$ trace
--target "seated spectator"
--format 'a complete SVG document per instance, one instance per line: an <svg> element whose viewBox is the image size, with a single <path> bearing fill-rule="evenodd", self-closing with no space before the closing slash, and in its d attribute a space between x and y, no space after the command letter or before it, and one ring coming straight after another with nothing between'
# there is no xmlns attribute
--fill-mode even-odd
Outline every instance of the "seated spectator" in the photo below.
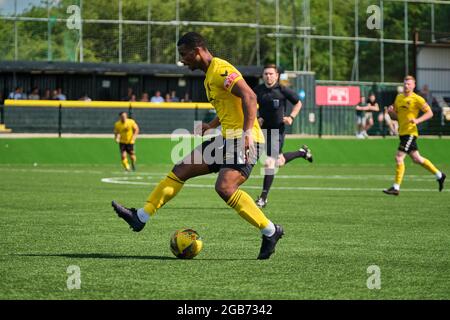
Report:
<svg viewBox="0 0 450 320"><path fill-rule="evenodd" d="M26 97L24 93L22 87L16 87L16 89L8 95L8 99L18 100L22 100L27 98Z"/></svg>
<svg viewBox="0 0 450 320"><path fill-rule="evenodd" d="M127 94L126 96L121 98L121 101L130 101L132 96L134 93L132 88L130 86L127 90Z"/></svg>
<svg viewBox="0 0 450 320"><path fill-rule="evenodd" d="M192 102L190 98L188 93L185 93L184 98L180 100L182 101L180 102Z"/></svg>
<svg viewBox="0 0 450 320"><path fill-rule="evenodd" d="M91 101L93 100L89 97L88 96L86 92L82 97L79 98L80 101Z"/></svg>
<svg viewBox="0 0 450 320"><path fill-rule="evenodd" d="M62 93L62 88L57 88L57 93L56 97L57 99L55 100L67 100L66 96Z"/></svg>
<svg viewBox="0 0 450 320"><path fill-rule="evenodd" d="M53 90L51 91L51 95L50 99L53 100L59 100L57 96L58 96L58 92L57 90Z"/></svg>
<svg viewBox="0 0 450 320"><path fill-rule="evenodd" d="M172 102L171 97L171 96L168 92L167 94L166 92L164 101L167 102Z"/></svg>
<svg viewBox="0 0 450 320"><path fill-rule="evenodd" d="M149 102L149 94L147 92L143 92L142 96L140 100L142 102Z"/></svg>
<svg viewBox="0 0 450 320"><path fill-rule="evenodd" d="M132 102L136 102L137 100L137 98L135 94L132 94L129 101Z"/></svg>
<svg viewBox="0 0 450 320"><path fill-rule="evenodd" d="M44 92L44 94L41 98L41 100L51 100L51 93L50 89L46 88Z"/></svg>
<svg viewBox="0 0 450 320"><path fill-rule="evenodd" d="M39 92L39 88L38 87L34 87L31 92L28 96L28 100L40 100Z"/></svg>
<svg viewBox="0 0 450 320"><path fill-rule="evenodd" d="M174 90L172 90L170 95L172 103L173 102L180 102L179 96L178 98L176 95L176 91Z"/></svg>
<svg viewBox="0 0 450 320"><path fill-rule="evenodd" d="M164 98L161 95L161 93L158 89L155 93L155 95L151 98L151 102L158 103L164 102Z"/></svg>

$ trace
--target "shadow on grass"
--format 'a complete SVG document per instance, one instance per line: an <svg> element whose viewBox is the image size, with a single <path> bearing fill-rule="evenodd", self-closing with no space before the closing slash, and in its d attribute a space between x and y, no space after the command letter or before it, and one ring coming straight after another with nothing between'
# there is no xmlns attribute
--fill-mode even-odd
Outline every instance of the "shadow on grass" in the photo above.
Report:
<svg viewBox="0 0 450 320"><path fill-rule="evenodd" d="M38 254L31 253L29 254L14 254L19 256L34 257L61 257L66 258L89 259L125 259L158 260L176 260L176 257L162 256L149 256L127 255L106 254L102 253L62 253L54 254L48 253Z"/></svg>
<svg viewBox="0 0 450 320"><path fill-rule="evenodd" d="M61 253L57 254L45 253L31 253L27 254L12 254L16 256L31 257L60 257L64 258L87 259L124 259L147 260L172 260L207 261L235 261L254 260L256 259L242 258L208 258L204 259L200 258L188 259L179 259L175 257L165 256L149 256L127 255L106 254L100 253Z"/></svg>

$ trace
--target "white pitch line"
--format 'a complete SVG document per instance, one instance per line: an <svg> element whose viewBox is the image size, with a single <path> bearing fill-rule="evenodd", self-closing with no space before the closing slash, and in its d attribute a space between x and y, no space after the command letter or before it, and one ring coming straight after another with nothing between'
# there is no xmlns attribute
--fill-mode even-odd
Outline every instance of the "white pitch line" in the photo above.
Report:
<svg viewBox="0 0 450 320"><path fill-rule="evenodd" d="M271 190L292 190L315 191L381 191L381 188L363 188L341 187L294 187L272 187ZM112 177L100 179L103 183L120 184L139 185L152 186L159 184L155 182L134 181L130 181L126 179L130 177ZM211 184L194 184L188 183L184 185L188 187L199 188L212 188L215 187ZM402 189L402 191L411 192L436 192L436 189ZM261 189L261 186L257 186L245 185L244 188L247 189ZM445 192L450 192L450 190L442 190Z"/></svg>

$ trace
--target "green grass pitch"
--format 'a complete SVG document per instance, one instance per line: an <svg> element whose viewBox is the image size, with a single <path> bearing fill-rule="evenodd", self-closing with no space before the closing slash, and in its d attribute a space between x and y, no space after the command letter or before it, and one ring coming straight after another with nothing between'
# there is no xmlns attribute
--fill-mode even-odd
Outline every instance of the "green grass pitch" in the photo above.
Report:
<svg viewBox="0 0 450 320"><path fill-rule="evenodd" d="M314 299L450 299L450 180L445 191L439 193L433 176L407 159L405 179L400 197L387 197L380 190L391 185L394 172L393 156L398 143L396 139L349 140L288 139L284 150L291 150L306 142L313 150L315 161L312 165L302 159L296 160L280 170L270 195L268 207L264 210L270 219L285 226L286 235L280 241L275 254L267 261L256 261L261 234L224 204L214 191L215 174L190 180L177 197L162 208L141 233L134 233L113 213L110 203L112 198L131 206L141 206L155 183L170 169L170 150L174 143L164 139L140 139L137 145L139 166L137 172L128 175L121 171L117 147L110 139L0 139L0 299ZM178 260L170 253L169 240L171 233L182 227L193 227L204 239L204 250L194 260ZM419 139L420 151L445 172L450 173L450 139ZM257 166L243 188L256 199L262 183L261 167ZM71 265L79 266L81 271L81 289L67 289L67 268ZM381 289L367 289L367 267L377 265L381 271Z"/></svg>

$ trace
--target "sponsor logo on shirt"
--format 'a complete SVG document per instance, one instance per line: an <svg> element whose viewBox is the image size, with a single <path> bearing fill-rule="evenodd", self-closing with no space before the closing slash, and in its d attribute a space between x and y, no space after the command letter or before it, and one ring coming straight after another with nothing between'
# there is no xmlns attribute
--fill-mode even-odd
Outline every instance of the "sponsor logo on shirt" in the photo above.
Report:
<svg viewBox="0 0 450 320"><path fill-rule="evenodd" d="M226 89L229 89L233 83L235 79L239 77L239 74L238 74L234 72L230 74L225 78L224 84L224 88Z"/></svg>

